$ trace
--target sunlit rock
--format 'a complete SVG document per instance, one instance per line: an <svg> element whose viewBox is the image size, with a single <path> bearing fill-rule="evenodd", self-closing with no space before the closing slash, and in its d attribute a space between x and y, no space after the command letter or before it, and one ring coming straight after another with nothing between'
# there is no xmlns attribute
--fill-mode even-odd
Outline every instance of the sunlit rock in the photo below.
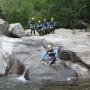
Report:
<svg viewBox="0 0 90 90"><path fill-rule="evenodd" d="M24 30L23 26L19 23L14 23L16 24L10 24L9 29L10 35L13 37L19 37L19 38L23 36L24 36Z"/></svg>

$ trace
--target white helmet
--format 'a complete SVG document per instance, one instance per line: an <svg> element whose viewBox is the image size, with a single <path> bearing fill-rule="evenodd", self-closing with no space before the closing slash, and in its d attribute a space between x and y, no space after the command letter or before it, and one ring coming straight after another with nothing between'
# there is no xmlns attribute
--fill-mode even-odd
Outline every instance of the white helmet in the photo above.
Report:
<svg viewBox="0 0 90 90"><path fill-rule="evenodd" d="M52 16L51 20L53 21L54 19Z"/></svg>
<svg viewBox="0 0 90 90"><path fill-rule="evenodd" d="M46 19L43 20L46 21Z"/></svg>
<svg viewBox="0 0 90 90"><path fill-rule="evenodd" d="M47 45L48 49L52 49L52 45L50 44Z"/></svg>
<svg viewBox="0 0 90 90"><path fill-rule="evenodd" d="M32 20L35 20L34 16L33 18L32 16Z"/></svg>
<svg viewBox="0 0 90 90"><path fill-rule="evenodd" d="M39 23L42 21L38 20Z"/></svg>

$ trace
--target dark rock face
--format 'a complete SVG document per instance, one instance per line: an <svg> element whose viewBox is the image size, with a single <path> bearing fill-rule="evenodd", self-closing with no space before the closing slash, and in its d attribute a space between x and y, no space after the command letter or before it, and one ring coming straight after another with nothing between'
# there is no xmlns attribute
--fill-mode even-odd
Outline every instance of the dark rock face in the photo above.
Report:
<svg viewBox="0 0 90 90"><path fill-rule="evenodd" d="M81 61L80 57L77 56L76 53L69 50L62 50L59 54L61 59L68 61L66 60L70 61L75 62L80 62Z"/></svg>
<svg viewBox="0 0 90 90"><path fill-rule="evenodd" d="M17 60L16 72L17 75L23 75L23 74L25 70L25 66L21 63L18 61Z"/></svg>
<svg viewBox="0 0 90 90"><path fill-rule="evenodd" d="M9 36L9 31L8 30L9 26L8 22L7 22L2 19L0 19L0 34L2 34L8 36Z"/></svg>
<svg viewBox="0 0 90 90"><path fill-rule="evenodd" d="M31 70L27 69L25 73L24 77L26 80L30 80L32 78L28 75L30 75L30 72L29 71Z"/></svg>
<svg viewBox="0 0 90 90"><path fill-rule="evenodd" d="M87 30L87 22L86 24L83 20L79 20L75 19L73 23L73 27L76 28L83 29Z"/></svg>

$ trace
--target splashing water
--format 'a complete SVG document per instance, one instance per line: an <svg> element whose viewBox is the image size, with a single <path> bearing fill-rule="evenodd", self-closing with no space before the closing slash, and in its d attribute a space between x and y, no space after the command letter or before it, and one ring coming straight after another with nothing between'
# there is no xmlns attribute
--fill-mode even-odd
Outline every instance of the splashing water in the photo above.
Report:
<svg viewBox="0 0 90 90"><path fill-rule="evenodd" d="M16 78L16 79L20 81L24 82L28 81L23 77L25 76L22 75Z"/></svg>

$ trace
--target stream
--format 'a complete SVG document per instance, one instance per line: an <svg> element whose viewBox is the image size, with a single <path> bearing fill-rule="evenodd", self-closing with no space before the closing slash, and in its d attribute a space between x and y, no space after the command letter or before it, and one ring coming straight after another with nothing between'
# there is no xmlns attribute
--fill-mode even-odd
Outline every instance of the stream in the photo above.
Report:
<svg viewBox="0 0 90 90"><path fill-rule="evenodd" d="M14 75L10 75L12 76L4 77L0 77L0 90L90 90L90 80L84 80L86 81L82 80L76 81L75 83L71 84L70 82L68 83L62 83L64 82L58 83L53 82L55 83L39 82L26 81L22 76L18 77Z"/></svg>

